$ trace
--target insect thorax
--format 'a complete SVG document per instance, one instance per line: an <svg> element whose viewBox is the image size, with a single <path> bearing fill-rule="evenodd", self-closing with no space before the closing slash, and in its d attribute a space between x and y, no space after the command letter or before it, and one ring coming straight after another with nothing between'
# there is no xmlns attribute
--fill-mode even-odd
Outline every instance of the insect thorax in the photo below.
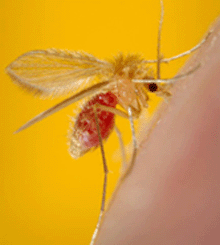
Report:
<svg viewBox="0 0 220 245"><path fill-rule="evenodd" d="M138 85L132 82L132 79L148 79L153 77L153 75L151 67L147 66L143 59L138 55L134 55L130 54L126 56L120 53L114 59L111 63L113 64L114 68L114 74L113 81L114 79L113 88L113 93L117 96L118 100L118 102L123 108L127 110L129 105L131 105L136 109L138 109L138 98L137 87Z"/></svg>

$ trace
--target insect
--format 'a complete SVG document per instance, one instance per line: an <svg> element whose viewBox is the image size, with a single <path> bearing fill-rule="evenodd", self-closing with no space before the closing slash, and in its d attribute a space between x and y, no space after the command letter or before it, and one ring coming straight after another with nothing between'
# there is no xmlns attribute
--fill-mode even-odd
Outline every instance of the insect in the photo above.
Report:
<svg viewBox="0 0 220 245"><path fill-rule="evenodd" d="M18 129L16 132L23 130L62 109L80 100L87 99L81 111L76 118L75 123L71 130L69 137L69 152L73 158L78 158L82 156L91 149L100 146L101 150L104 170L104 180L101 207L100 216L90 244L94 244L101 222L102 217L105 210L105 205L108 169L104 153L103 140L107 139L115 127L115 115L124 117L129 120L131 127L133 143L133 151L130 163L127 168L122 178L125 178L131 171L134 164L137 151L137 142L135 133L133 120L139 117L143 109L148 107L148 92L154 93L165 98L170 96L169 87L178 79L192 73L198 66L184 74L168 79L161 79L160 74L160 67L161 63L166 63L189 54L198 49L208 38L209 34L197 45L193 48L183 53L170 58L162 58L160 50L160 44L164 10L162 0L161 1L161 15L158 33L157 60L146 60L140 56L131 54L127 55L119 54L109 61L101 60L90 54L83 52L76 52L54 49L31 51L20 56L6 68L6 72L17 85L30 92L48 97L65 95L72 93L70 97L38 115ZM153 75L151 67L148 65L155 62L157 66L156 76Z"/></svg>

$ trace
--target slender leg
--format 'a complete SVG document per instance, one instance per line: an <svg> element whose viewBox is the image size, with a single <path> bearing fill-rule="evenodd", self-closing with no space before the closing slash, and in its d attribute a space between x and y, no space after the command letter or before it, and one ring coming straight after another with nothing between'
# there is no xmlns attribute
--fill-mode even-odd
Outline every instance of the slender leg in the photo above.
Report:
<svg viewBox="0 0 220 245"><path fill-rule="evenodd" d="M121 110L114 108L99 104L97 104L96 107L102 109L102 110L110 112L116 115L120 116L124 118L129 119L129 115L125 112ZM134 119L138 118L141 112L140 104L139 106L138 104L139 108L137 111L134 107L133 110L133 118L136 118Z"/></svg>
<svg viewBox="0 0 220 245"><path fill-rule="evenodd" d="M130 122L132 134L133 146L133 151L130 164L129 165L126 171L122 177L121 179L123 180L129 175L133 168L135 161L137 153L137 141L134 126L132 111L131 107L128 107L129 120ZM161 42L161 34L163 21L164 11L163 0L160 0L161 8L161 14L159 27L158 31L158 35L157 54L157 62L156 60L157 66L157 80L160 80L160 74L161 56L160 50ZM137 80L131 80L134 81L139 81ZM142 79L141 81L143 81Z"/></svg>
<svg viewBox="0 0 220 245"><path fill-rule="evenodd" d="M138 149L137 145L137 141L135 132L133 119L131 107L129 107L128 110L130 124L132 133L133 147L133 151L131 159L131 163L130 161L128 168L127 166L126 172L122 175L121 180L123 181L131 172L133 168L137 154L137 149Z"/></svg>
<svg viewBox="0 0 220 245"><path fill-rule="evenodd" d="M115 130L118 137L121 151L122 161L122 168L121 172L123 173L126 169L127 165L126 162L126 158L125 147L123 142L122 135L120 131L117 126L115 126Z"/></svg>
<svg viewBox="0 0 220 245"><path fill-rule="evenodd" d="M111 107L106 106L104 105L98 104L97 103L96 108L99 108L105 111L107 111L119 116L123 117L124 118L129 119L129 117L127 113L121 110Z"/></svg>
<svg viewBox="0 0 220 245"><path fill-rule="evenodd" d="M144 90L144 84L138 84L136 85L138 97L141 104L144 108L148 108L148 104L149 98L147 94Z"/></svg>
<svg viewBox="0 0 220 245"><path fill-rule="evenodd" d="M169 63L169 62L180 58L190 54L197 50L198 49L204 44L211 34L212 33L212 29L211 31L209 31L207 35L202 40L202 41L192 48L191 49L177 55L169 58L165 58L160 60L160 63ZM147 63L158 63L158 60L145 60L142 62Z"/></svg>
<svg viewBox="0 0 220 245"><path fill-rule="evenodd" d="M157 51L157 79L160 79L160 73L161 57L161 34L163 21L164 11L163 0L160 0L161 9L160 24L159 22L158 36Z"/></svg>
<svg viewBox="0 0 220 245"><path fill-rule="evenodd" d="M212 32L213 31L209 31L208 33L202 41L191 49L180 54L172 57L170 58L166 58L161 60L161 62L169 63L167 62L169 62L177 59L190 54L200 48L206 41Z"/></svg>
<svg viewBox="0 0 220 245"><path fill-rule="evenodd" d="M183 74L178 75L172 78L164 79L142 79L144 80L133 79L132 82L137 83L159 83L157 84L164 83L172 83L181 78L183 78L187 76L192 74L194 72L202 65L200 64L197 65L197 66L187 72Z"/></svg>
<svg viewBox="0 0 220 245"><path fill-rule="evenodd" d="M99 125L98 120L96 109L96 105L94 109L95 115L95 120L97 128L99 140L102 157L104 173L103 191L102 194L101 208L97 224L94 232L92 237L90 245L94 245L94 243L97 237L97 235L99 231L102 219L102 217L105 211L106 205L106 195L107 183L108 169L105 155L103 143L102 139Z"/></svg>
<svg viewBox="0 0 220 245"><path fill-rule="evenodd" d="M100 83L92 86L72 96L68 98L56 105L43 112L36 116L21 127L14 133L17 133L27 128L36 123L62 109L84 98L100 90L109 84L108 80L104 82Z"/></svg>

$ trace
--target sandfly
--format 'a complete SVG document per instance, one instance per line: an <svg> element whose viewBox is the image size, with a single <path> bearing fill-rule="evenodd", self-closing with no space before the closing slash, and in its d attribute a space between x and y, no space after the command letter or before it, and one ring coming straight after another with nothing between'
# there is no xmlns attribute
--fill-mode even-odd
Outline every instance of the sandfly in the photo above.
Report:
<svg viewBox="0 0 220 245"><path fill-rule="evenodd" d="M121 116L127 118L130 123L132 133L133 151L130 162L122 177L125 178L131 171L134 164L137 151L137 143L133 120L139 118L143 109L148 107L148 92L155 93L165 99L171 95L169 89L176 80L190 74L198 68L198 66L184 74L166 79L161 79L160 74L160 69L161 63L167 63L189 54L198 49L206 40L210 33L197 45L191 49L185 52L170 58L163 58L160 51L161 35L164 11L163 5L163 1L161 0L161 14L158 33L157 56L157 60L146 60L139 55L132 54L124 55L120 53L111 60L101 60L90 54L79 51L75 52L64 50L53 49L30 51L20 56L7 67L6 71L13 81L18 85L29 92L46 97L67 95L69 93L73 93L70 97L49 109L41 113L29 121L15 132L19 132L38 122L56 112L80 100L87 99L82 108L80 113L76 116L74 125L72 127L69 134L69 152L74 159L82 156L91 149L100 146L104 170L104 181L102 194L101 209L97 225L90 244L94 244L106 206L106 192L108 171L103 144L103 140L106 140L115 128L120 141L122 142L120 132L115 125L115 115ZM151 63L155 63L157 68L156 76L152 73Z"/></svg>

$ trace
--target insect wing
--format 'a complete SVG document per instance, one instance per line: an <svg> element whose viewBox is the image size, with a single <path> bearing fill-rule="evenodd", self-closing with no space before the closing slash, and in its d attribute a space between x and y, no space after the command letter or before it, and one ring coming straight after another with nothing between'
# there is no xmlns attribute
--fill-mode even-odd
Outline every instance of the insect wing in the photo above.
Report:
<svg viewBox="0 0 220 245"><path fill-rule="evenodd" d="M75 52L53 49L44 50L31 51L19 57L5 69L14 82L23 88L30 92L45 96L55 96L64 95L81 91L87 87L92 85L91 82L94 82L94 78L98 75L100 82L100 78L107 77L111 72L111 64L105 61L100 60L89 54L82 52Z"/></svg>
<svg viewBox="0 0 220 245"><path fill-rule="evenodd" d="M105 81L90 87L68 98L56 105L41 113L29 121L17 130L15 133L17 133L25 129L38 122L47 117L64 108L76 102L81 99L85 98L87 96L91 96L91 95L103 90L104 89L109 85L109 81Z"/></svg>

